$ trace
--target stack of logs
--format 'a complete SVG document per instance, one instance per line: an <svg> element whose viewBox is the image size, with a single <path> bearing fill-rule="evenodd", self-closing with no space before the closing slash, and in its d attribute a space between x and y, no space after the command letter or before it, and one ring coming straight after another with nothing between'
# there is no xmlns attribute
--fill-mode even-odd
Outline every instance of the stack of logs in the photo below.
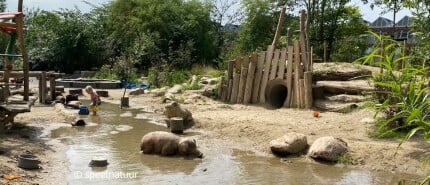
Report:
<svg viewBox="0 0 430 185"><path fill-rule="evenodd" d="M308 47L305 31L304 12L302 12L301 21L301 26L299 40L295 40L292 46L280 49L276 49L274 44L268 46L268 50L249 56L238 57L228 63L228 70L226 76L221 77L218 94L220 99L227 102L243 104L262 103L266 103L265 95L267 86L274 80L283 80L288 92L282 107L303 108L312 108L312 49Z"/></svg>

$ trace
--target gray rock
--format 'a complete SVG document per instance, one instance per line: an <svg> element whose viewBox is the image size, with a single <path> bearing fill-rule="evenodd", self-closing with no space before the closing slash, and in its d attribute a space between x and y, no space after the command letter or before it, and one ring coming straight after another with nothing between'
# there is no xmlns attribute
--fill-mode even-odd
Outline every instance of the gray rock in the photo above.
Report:
<svg viewBox="0 0 430 185"><path fill-rule="evenodd" d="M144 90L145 89L139 88L135 89L132 89L129 93L129 95L140 95L145 93Z"/></svg>
<svg viewBox="0 0 430 185"><path fill-rule="evenodd" d="M182 92L183 91L183 87L182 86L177 84L178 85L175 85L166 92L173 94L178 94Z"/></svg>
<svg viewBox="0 0 430 185"><path fill-rule="evenodd" d="M298 133L287 133L287 134L270 142L270 146L272 153L280 155L295 154L300 152L304 150L307 146L307 138L304 134Z"/></svg>
<svg viewBox="0 0 430 185"><path fill-rule="evenodd" d="M327 137L322 137L315 140L313 144L311 146L308 152L308 156L312 158L317 159L333 162L333 161L337 161L338 157L342 155L347 152L348 148L347 147L347 143L341 139L339 138L335 138L331 136L325 136Z"/></svg>

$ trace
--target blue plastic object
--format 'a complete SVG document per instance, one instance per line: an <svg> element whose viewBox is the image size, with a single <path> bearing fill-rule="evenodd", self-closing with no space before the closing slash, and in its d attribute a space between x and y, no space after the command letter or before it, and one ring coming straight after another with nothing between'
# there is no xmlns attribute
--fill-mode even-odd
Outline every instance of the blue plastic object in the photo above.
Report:
<svg viewBox="0 0 430 185"><path fill-rule="evenodd" d="M81 115L88 115L89 113L88 107L86 106L81 106L80 105L78 114Z"/></svg>
<svg viewBox="0 0 430 185"><path fill-rule="evenodd" d="M141 83L140 88L145 90L150 88L150 85L148 84L142 84Z"/></svg>
<svg viewBox="0 0 430 185"><path fill-rule="evenodd" d="M136 84L132 83L128 83L127 85L127 89L132 89L136 88Z"/></svg>

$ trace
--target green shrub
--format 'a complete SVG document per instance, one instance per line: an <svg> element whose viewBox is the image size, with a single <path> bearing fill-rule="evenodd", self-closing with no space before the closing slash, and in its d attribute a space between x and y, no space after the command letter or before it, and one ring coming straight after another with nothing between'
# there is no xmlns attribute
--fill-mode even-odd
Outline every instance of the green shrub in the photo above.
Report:
<svg viewBox="0 0 430 185"><path fill-rule="evenodd" d="M425 140L430 138L430 117L428 91L424 77L428 68L416 68L408 62L402 63L410 57L403 55L404 46L396 41L386 38L381 37L376 34L372 33L379 43L376 43L381 47L376 47L369 55L359 59L365 64L373 63L381 67L381 73L374 77L373 81L376 87L384 93L378 101L385 99L381 105L377 107L377 111L375 117L380 113L384 113L386 116L378 120L378 137L385 137L391 135L395 132L407 132L399 146L419 131L423 131ZM396 70L401 64L405 65L403 68Z"/></svg>

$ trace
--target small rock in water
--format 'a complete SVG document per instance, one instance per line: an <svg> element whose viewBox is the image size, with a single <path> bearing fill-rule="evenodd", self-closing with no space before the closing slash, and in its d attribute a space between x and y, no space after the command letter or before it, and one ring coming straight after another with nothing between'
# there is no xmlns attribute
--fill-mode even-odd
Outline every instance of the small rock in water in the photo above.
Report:
<svg viewBox="0 0 430 185"><path fill-rule="evenodd" d="M121 113L120 117L132 117L132 113L130 112L126 112L122 114Z"/></svg>
<svg viewBox="0 0 430 185"><path fill-rule="evenodd" d="M110 134L115 135L113 134L118 134L120 132L118 131L111 131Z"/></svg>
<svg viewBox="0 0 430 185"><path fill-rule="evenodd" d="M133 129L133 127L128 125L119 125L115 127L116 130L121 131L127 131Z"/></svg>

